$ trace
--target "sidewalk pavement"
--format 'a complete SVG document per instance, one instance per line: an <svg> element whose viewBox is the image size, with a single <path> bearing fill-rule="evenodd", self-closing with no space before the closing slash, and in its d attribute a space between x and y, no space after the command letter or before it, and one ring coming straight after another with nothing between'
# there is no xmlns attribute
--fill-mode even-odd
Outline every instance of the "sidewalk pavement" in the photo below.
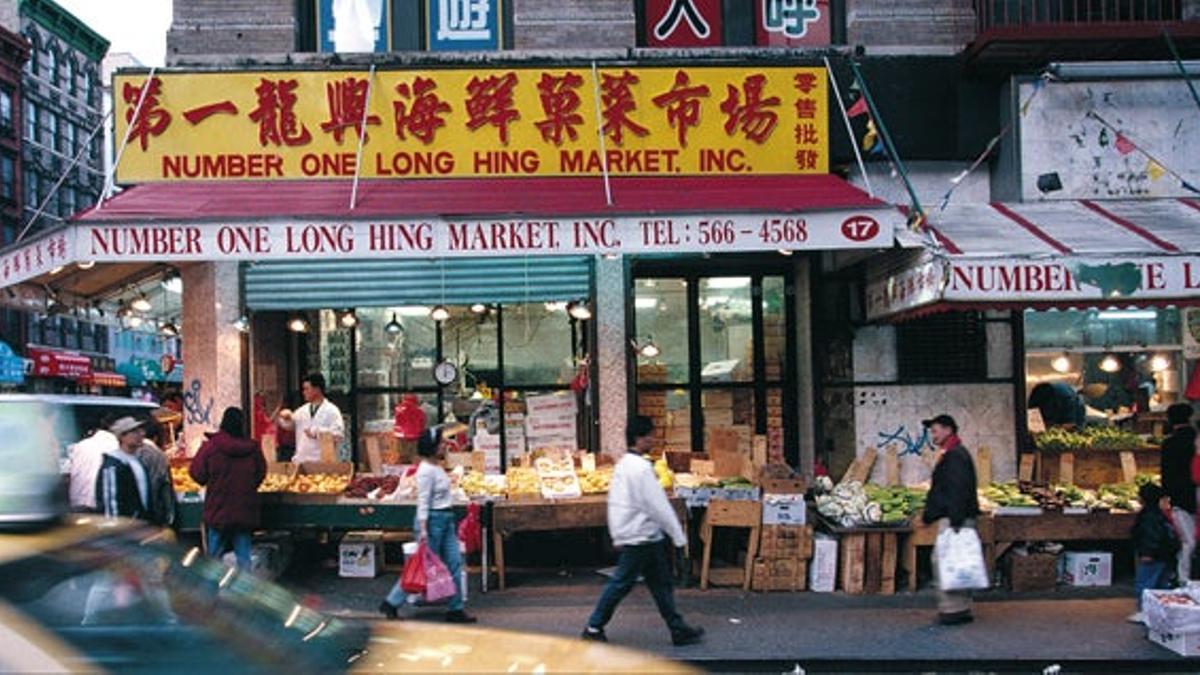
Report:
<svg viewBox="0 0 1200 675"><path fill-rule="evenodd" d="M1134 607L1132 588L1064 589L1048 594L1024 595L990 591L976 603L974 624L946 628L935 624L935 598L932 590L886 596L803 593L744 593L735 589L678 590L678 606L688 621L708 630L704 644L686 648L674 648L645 588L639 586L621 606L607 630L610 642L696 663L711 670L773 672L789 671L798 663L809 672L962 671L974 670L1039 672L1056 663L1068 671L1198 672L1200 667L1145 639L1145 628L1125 622ZM474 576L467 609L478 616L483 627L578 637L606 579L590 570L524 576L507 590L481 594ZM283 582L298 591L321 595L327 611L347 617L377 618L376 607L396 577L392 573L373 579L338 579L336 569L310 569L291 573ZM409 610L415 620L438 620L440 611Z"/></svg>

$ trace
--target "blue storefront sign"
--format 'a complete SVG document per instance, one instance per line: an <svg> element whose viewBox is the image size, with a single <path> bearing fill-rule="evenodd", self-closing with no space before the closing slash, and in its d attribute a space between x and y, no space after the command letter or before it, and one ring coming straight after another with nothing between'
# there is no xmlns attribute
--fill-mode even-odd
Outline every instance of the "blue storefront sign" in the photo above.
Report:
<svg viewBox="0 0 1200 675"><path fill-rule="evenodd" d="M26 360L16 355L8 344L0 341L0 385L19 385L25 382Z"/></svg>
<svg viewBox="0 0 1200 675"><path fill-rule="evenodd" d="M502 0L427 0L426 12L427 34L427 46L430 51L480 50L499 50L502 44Z"/></svg>

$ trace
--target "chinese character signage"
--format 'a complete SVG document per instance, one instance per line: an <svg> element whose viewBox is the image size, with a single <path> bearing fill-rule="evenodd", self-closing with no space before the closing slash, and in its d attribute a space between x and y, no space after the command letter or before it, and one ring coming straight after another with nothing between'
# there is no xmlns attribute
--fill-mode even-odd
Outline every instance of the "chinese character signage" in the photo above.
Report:
<svg viewBox="0 0 1200 675"><path fill-rule="evenodd" d="M318 24L317 28L319 51L326 53L366 53L390 51L389 40L389 0L319 0L318 5Z"/></svg>
<svg viewBox="0 0 1200 675"><path fill-rule="evenodd" d="M830 11L829 0L752 0L755 4L755 12L757 44L773 46L825 46L830 44L832 19Z"/></svg>
<svg viewBox="0 0 1200 675"><path fill-rule="evenodd" d="M601 175L819 174L828 172L827 80L823 69L786 67L725 68L679 67L589 69L582 67L376 72L373 77L363 71L203 73L117 76L114 83L118 138L130 138L117 171L122 183L186 180L345 178L358 174L363 177L421 177Z"/></svg>
<svg viewBox="0 0 1200 675"><path fill-rule="evenodd" d="M645 0L645 42L648 47L694 47L719 46L723 44L723 22L721 0Z"/></svg>
<svg viewBox="0 0 1200 675"><path fill-rule="evenodd" d="M431 51L480 50L499 50L502 45L502 0L428 0L425 13L427 28L427 47Z"/></svg>

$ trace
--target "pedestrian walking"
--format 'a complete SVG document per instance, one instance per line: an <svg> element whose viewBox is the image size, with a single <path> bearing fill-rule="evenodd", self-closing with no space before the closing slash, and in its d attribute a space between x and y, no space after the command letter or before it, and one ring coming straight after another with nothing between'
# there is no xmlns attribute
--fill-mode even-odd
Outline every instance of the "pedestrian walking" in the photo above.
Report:
<svg viewBox="0 0 1200 675"><path fill-rule="evenodd" d="M1167 420L1172 432L1162 446L1160 465L1163 490L1170 497L1173 523L1181 545L1175 569L1177 583L1186 584L1191 578L1192 556L1196 548L1196 522L1195 515L1197 506L1196 485L1192 478L1191 468L1197 437L1196 429L1189 424L1194 411L1189 403L1175 403L1167 409Z"/></svg>
<svg viewBox="0 0 1200 675"><path fill-rule="evenodd" d="M325 397L326 380L320 373L311 373L302 380L301 393L305 403L294 410L290 416L281 416L279 420L281 428L295 431L295 446L294 461L299 462L321 461L322 457L321 446L321 434L329 434L335 443L340 442L345 434L344 423L341 412L337 406Z"/></svg>
<svg viewBox="0 0 1200 675"><path fill-rule="evenodd" d="M948 529L976 528L976 519L980 512L977 494L977 480L973 459L960 440L956 421L945 413L922 422L929 431L931 440L939 450L923 515L925 524L937 524L939 534ZM938 621L945 626L973 622L971 591L942 591L939 585L938 600ZM935 545L933 568L936 576L938 551Z"/></svg>
<svg viewBox="0 0 1200 675"><path fill-rule="evenodd" d="M648 455L653 445L653 422L646 416L636 416L629 422L626 433L629 449L614 468L608 496L608 526L613 543L620 551L616 572L606 585L582 635L585 640L607 642L605 629L620 602L630 593L640 577L644 578L660 614L670 631L672 642L677 646L694 644L702 639L705 630L687 624L676 609L670 559L673 548L685 548L687 539L679 520L655 474Z"/></svg>
<svg viewBox="0 0 1200 675"><path fill-rule="evenodd" d="M267 469L266 462L257 443L248 438L244 413L240 408L230 407L224 411L218 433L214 434L203 444L189 466L189 473L198 484L206 486L203 514L208 555L219 559L228 551L233 550L239 568L250 569L252 534L259 524L259 499L258 488L265 477Z"/></svg>
<svg viewBox="0 0 1200 675"><path fill-rule="evenodd" d="M136 458L145 468L149 485L149 501L147 505L146 520L159 526L170 526L174 523L176 508L176 499L170 471L170 462L166 455L152 439L160 437L161 427L152 415L145 418L146 437L135 454Z"/></svg>
<svg viewBox="0 0 1200 675"><path fill-rule="evenodd" d="M144 467L135 456L145 441L144 422L128 416L115 420L109 430L117 439L117 447L105 450L100 467L95 478L96 510L109 517L122 517L146 520L150 501L148 476Z"/></svg>
<svg viewBox="0 0 1200 675"><path fill-rule="evenodd" d="M448 623L463 624L477 623L477 619L464 611L463 573L464 563L457 531L457 519L452 507L451 481L442 464L446 456L440 428L434 427L423 433L419 439L417 448L420 464L416 472L417 494L417 510L413 529L420 543L425 544L446 566L454 581L456 592L449 602L445 618ZM398 581L378 608L389 619L398 619L398 609L404 604L406 595Z"/></svg>
<svg viewBox="0 0 1200 675"><path fill-rule="evenodd" d="M92 433L71 446L68 451L69 472L68 483L69 503L72 511L79 513L97 513L96 491L97 477L106 452L114 450L118 447L118 440L109 429L118 417L112 414L106 414L100 421L99 427L93 430Z"/></svg>
<svg viewBox="0 0 1200 675"><path fill-rule="evenodd" d="M1127 619L1131 622L1144 624L1143 601L1144 590L1168 588L1174 573L1175 558L1180 549L1180 542L1172 522L1172 506L1170 497L1157 485L1148 482L1139 489L1139 496L1142 506L1132 531L1132 536L1136 559L1135 584L1138 611Z"/></svg>

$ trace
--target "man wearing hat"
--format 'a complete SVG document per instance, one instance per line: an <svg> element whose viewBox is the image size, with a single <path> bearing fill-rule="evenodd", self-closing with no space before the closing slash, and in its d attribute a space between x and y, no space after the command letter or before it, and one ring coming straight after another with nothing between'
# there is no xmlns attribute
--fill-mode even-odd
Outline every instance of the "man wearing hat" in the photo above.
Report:
<svg viewBox="0 0 1200 675"><path fill-rule="evenodd" d="M109 517L146 518L150 499L148 474L136 455L145 441L144 422L127 416L117 419L108 430L118 439L118 448L106 451L96 479L96 489L97 511Z"/></svg>
<svg viewBox="0 0 1200 675"><path fill-rule="evenodd" d="M977 495L977 480L973 459L958 437L958 425L952 417L944 413L922 422L929 432L932 443L939 449L923 516L925 524L937 523L939 533L949 528L975 527L975 520L980 512ZM968 624L973 620L971 595L969 591L946 592L939 589L938 600L938 621L944 625ZM935 545L934 571L936 576L938 552Z"/></svg>

